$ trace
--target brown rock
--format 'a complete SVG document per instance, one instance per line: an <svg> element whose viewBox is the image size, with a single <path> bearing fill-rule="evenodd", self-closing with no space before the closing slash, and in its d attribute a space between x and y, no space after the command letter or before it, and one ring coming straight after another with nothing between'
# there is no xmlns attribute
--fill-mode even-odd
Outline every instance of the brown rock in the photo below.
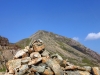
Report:
<svg viewBox="0 0 100 75"><path fill-rule="evenodd" d="M78 69L78 67L74 65L69 65L71 66L67 66L66 65L65 70L74 70Z"/></svg>
<svg viewBox="0 0 100 75"><path fill-rule="evenodd" d="M32 65L36 64L42 60L42 58L36 58L32 60L28 63L28 65Z"/></svg>
<svg viewBox="0 0 100 75"><path fill-rule="evenodd" d="M64 60L59 63L61 67L66 67L67 62L68 61Z"/></svg>
<svg viewBox="0 0 100 75"><path fill-rule="evenodd" d="M15 70L14 69L9 67L9 74L14 74L15 72Z"/></svg>
<svg viewBox="0 0 100 75"><path fill-rule="evenodd" d="M48 61L48 57L42 57L42 63L46 63Z"/></svg>
<svg viewBox="0 0 100 75"><path fill-rule="evenodd" d="M43 73L43 75L54 75L54 74L53 70L52 72L50 68L46 69L45 69Z"/></svg>
<svg viewBox="0 0 100 75"><path fill-rule="evenodd" d="M34 52L30 54L31 59L38 58L40 58L42 56L38 53L40 52Z"/></svg>
<svg viewBox="0 0 100 75"><path fill-rule="evenodd" d="M6 63L7 68L8 70L11 69L11 70L17 68L21 66L21 59L14 59L16 60L11 60Z"/></svg>
<svg viewBox="0 0 100 75"><path fill-rule="evenodd" d="M82 75L90 75L90 73L86 71L79 71L79 74Z"/></svg>
<svg viewBox="0 0 100 75"><path fill-rule="evenodd" d="M21 50L17 52L14 57L15 58L25 57L27 55L26 52L25 52L22 50Z"/></svg>
<svg viewBox="0 0 100 75"><path fill-rule="evenodd" d="M97 67L92 67L92 71L94 75L100 75L99 72L99 68Z"/></svg>
<svg viewBox="0 0 100 75"><path fill-rule="evenodd" d="M33 48L31 48L27 51L30 53L34 52Z"/></svg>
<svg viewBox="0 0 100 75"><path fill-rule="evenodd" d="M33 45L33 50L34 48L35 52L39 52L45 48L44 44L40 45Z"/></svg>

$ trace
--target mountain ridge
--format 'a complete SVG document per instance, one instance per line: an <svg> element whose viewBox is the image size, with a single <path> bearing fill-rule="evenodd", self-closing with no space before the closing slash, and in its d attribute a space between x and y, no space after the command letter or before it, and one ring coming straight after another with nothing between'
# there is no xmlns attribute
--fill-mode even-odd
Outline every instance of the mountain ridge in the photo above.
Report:
<svg viewBox="0 0 100 75"><path fill-rule="evenodd" d="M64 58L70 59L68 60L75 64L84 65L88 65L92 66L95 65L99 65L100 67L99 61L100 63L100 54L96 53L98 52L92 51L92 50L88 48L76 41L70 38L65 37L57 34L54 34L54 33L43 30L39 30L39 31L32 35L26 39L23 40L25 41L22 40L16 43L17 44L23 46L24 43L24 47L27 45L29 45L29 43L32 43L32 40L39 39L43 40L45 45L46 45L46 49L52 54L53 53L57 53L59 54ZM79 63L76 62L81 62L81 64Z"/></svg>

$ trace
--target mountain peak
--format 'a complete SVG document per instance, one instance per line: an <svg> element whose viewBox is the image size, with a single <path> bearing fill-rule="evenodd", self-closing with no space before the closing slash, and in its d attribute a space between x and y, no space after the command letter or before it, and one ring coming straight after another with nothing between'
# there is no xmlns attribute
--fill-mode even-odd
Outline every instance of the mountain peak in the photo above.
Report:
<svg viewBox="0 0 100 75"><path fill-rule="evenodd" d="M94 64L98 65L97 63L99 62L100 64L100 55L97 53L91 50L78 42L70 38L65 37L54 33L43 30L40 30L38 31L27 39L25 41L25 39L18 43L23 46L24 44L24 47L26 43L26 45L28 44L30 45L33 41L34 40L39 39L43 40L45 45L46 45L46 49L52 54L53 53L57 53L64 57L65 58L69 58L71 62L72 61L73 63L77 63L77 61L80 62L84 62L79 65L85 65L87 62L87 65L96 65ZM25 44L22 43L24 42Z"/></svg>

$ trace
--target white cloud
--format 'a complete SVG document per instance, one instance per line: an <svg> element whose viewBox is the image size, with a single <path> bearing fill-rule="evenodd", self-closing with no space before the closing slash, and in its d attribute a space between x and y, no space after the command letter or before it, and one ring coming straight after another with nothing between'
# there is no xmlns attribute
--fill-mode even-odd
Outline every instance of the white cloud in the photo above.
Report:
<svg viewBox="0 0 100 75"><path fill-rule="evenodd" d="M93 40L100 39L100 32L96 33L89 33L85 39L86 40Z"/></svg>
<svg viewBox="0 0 100 75"><path fill-rule="evenodd" d="M78 37L74 37L71 39L78 41L80 39Z"/></svg>

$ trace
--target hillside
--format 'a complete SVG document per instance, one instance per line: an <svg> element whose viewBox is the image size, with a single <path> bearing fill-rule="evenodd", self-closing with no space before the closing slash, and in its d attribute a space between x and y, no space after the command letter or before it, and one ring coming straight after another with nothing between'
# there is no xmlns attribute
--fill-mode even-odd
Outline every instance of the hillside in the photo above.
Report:
<svg viewBox="0 0 100 75"><path fill-rule="evenodd" d="M0 71L5 71L5 64L8 60L12 59L14 54L16 53L17 49L21 48L17 45L9 42L8 38L1 36L0 37Z"/></svg>
<svg viewBox="0 0 100 75"><path fill-rule="evenodd" d="M91 66L100 66L100 54L97 53L86 47L78 42L74 40L73 39L58 35L59 34L54 34L54 33L41 30L42 31L39 31L34 34L28 38L22 40L16 43L18 45L22 47L23 48L27 45L33 41L31 40L39 39L43 40L43 41L46 46L46 50L48 50L51 54L56 53L57 53L63 57L64 59L68 59L71 63L82 66L88 66L86 65Z"/></svg>

